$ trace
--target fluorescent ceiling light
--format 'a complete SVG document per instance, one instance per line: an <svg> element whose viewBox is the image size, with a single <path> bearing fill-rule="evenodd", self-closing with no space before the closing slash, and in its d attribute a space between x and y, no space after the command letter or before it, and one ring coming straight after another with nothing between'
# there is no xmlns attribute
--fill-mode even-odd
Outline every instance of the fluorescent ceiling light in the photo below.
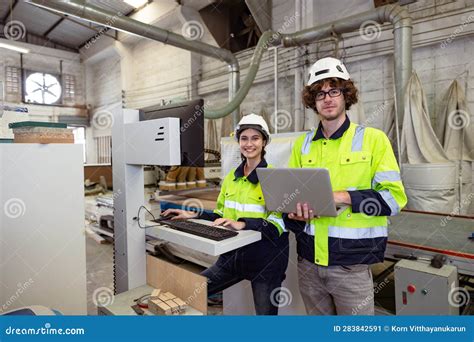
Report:
<svg viewBox="0 0 474 342"><path fill-rule="evenodd" d="M135 8L138 8L143 6L149 1L147 0L122 0L126 3Z"/></svg>
<svg viewBox="0 0 474 342"><path fill-rule="evenodd" d="M29 53L30 51L29 49L23 48L11 44L1 43L0 41L0 48L4 48L8 49L22 53Z"/></svg>

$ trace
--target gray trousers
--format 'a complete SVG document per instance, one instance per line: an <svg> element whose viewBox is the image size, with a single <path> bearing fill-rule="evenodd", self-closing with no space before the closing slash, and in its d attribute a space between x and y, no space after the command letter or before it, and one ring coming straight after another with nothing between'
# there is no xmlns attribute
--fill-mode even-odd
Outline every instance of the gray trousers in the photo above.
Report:
<svg viewBox="0 0 474 342"><path fill-rule="evenodd" d="M298 256L298 273L299 287L306 310L308 315L374 315L374 295L373 280L371 270L369 266L364 264L345 266L320 266Z"/></svg>

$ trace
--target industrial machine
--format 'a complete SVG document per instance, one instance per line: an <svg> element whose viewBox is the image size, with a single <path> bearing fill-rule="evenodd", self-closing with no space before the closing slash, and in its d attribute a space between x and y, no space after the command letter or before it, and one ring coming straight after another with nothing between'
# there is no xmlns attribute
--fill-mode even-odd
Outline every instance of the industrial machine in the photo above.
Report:
<svg viewBox="0 0 474 342"><path fill-rule="evenodd" d="M148 125L151 119L154 123L156 119L175 118L179 119L179 133L173 133L173 140L169 140L171 146L181 149L176 155L181 157L179 162L169 163L165 158L154 162L149 165L174 165L204 167L204 101L200 99L185 102L173 103L163 106L155 106L147 107L139 111L139 119L142 124Z"/></svg>
<svg viewBox="0 0 474 342"><path fill-rule="evenodd" d="M145 165L173 166L180 165L202 167L204 163L203 146L204 140L202 100L167 106L148 108L143 111L115 108L114 123L112 130L112 149L114 184L114 281L116 295L142 286L147 283L146 252L146 235L152 238L166 240L202 253L215 256L259 240L262 236L259 232L243 231L232 237L219 241L208 239L164 226L158 223L145 219L145 210L140 210L145 205L143 167Z"/></svg>
<svg viewBox="0 0 474 342"><path fill-rule="evenodd" d="M434 267L428 263L424 263L411 260L400 260L395 266L395 281L396 311L398 315L455 315L459 314L459 307L453 299L453 293L458 287L458 275L456 267L449 265L443 265L439 268Z"/></svg>
<svg viewBox="0 0 474 342"><path fill-rule="evenodd" d="M115 245L115 291L119 294L146 284L146 248L153 250L152 241L166 241L175 255L205 267L213 264L216 256L261 239L252 232L222 241L214 241L185 233L179 230L156 226L154 222L146 220L138 211L144 203L143 165L203 165L197 155L199 151L189 141L200 145L202 132L202 101L184 106L168 106L162 111L158 106L141 111L117 108L114 116L116 120L113 127L113 149ZM379 276L383 279L395 272L394 307L389 313L396 314L462 314L470 304L470 293L466 289L468 300L462 303L448 301L454 290L473 285L468 280L474 276L474 242L468 238L472 233L473 217L404 211L397 216L390 217L389 238L385 259L396 262ZM240 283L224 291L224 302L237 296L239 300L230 300L224 306L224 314L252 314L253 303L246 284ZM268 162L277 167L284 167L294 140L302 133L283 133L268 148ZM284 286L292 296L286 306L280 308L280 314L304 314L304 308L298 291L296 266L290 261ZM238 146L229 138L222 138L223 151L222 172L227 173L229 168L239 160ZM437 255L445 256L440 268L436 268L428 264ZM290 259L296 259L295 246L292 240ZM148 229L140 229L139 222L147 225ZM201 147L199 157L203 156Z"/></svg>
<svg viewBox="0 0 474 342"><path fill-rule="evenodd" d="M395 280L395 306L397 315L446 315L471 314L474 298L472 289L474 272L474 241L469 239L474 225L474 218L465 216L447 215L432 213L404 210L398 215L390 218L389 237L385 259L399 261L380 276L380 280L389 272L394 270Z"/></svg>

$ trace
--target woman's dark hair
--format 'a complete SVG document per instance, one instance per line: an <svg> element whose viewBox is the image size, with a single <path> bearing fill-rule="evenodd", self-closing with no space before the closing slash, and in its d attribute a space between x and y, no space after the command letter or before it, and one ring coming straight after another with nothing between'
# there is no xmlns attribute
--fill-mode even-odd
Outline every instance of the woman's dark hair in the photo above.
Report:
<svg viewBox="0 0 474 342"><path fill-rule="evenodd" d="M260 134L262 138L265 143L265 145L263 145L261 153L261 157L263 160L266 153L265 148L267 144L268 141L267 140L265 134L258 129L256 129ZM238 132L237 133L237 139L240 143L240 139L241 133L245 131L247 129L243 129ZM242 160L246 160L246 158L241 152L241 158Z"/></svg>
<svg viewBox="0 0 474 342"><path fill-rule="evenodd" d="M302 99L304 104L306 108L312 108L317 114L316 103L316 94L327 84L333 88L340 88L343 90L343 94L345 102L345 109L349 110L352 105L358 102L358 91L354 84L351 80L345 80L338 78L332 78L319 81L309 86L305 86L302 93Z"/></svg>

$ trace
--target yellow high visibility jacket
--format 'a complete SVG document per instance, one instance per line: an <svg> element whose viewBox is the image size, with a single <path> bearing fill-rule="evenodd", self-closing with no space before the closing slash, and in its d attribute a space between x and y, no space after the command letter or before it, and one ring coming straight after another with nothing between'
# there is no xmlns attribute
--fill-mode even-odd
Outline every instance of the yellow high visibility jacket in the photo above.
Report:
<svg viewBox="0 0 474 342"><path fill-rule="evenodd" d="M215 209L213 214L200 215L203 219L212 220L221 217L239 221L244 221L246 225L245 229L258 231L262 232L262 240L224 254L219 257L217 264L235 270L245 278L251 280L257 277L268 280L275 278L283 279L288 264L289 246L288 233L285 227L284 222L280 213L266 211L264 199L255 169L248 176L244 176L244 162L239 167L229 172L223 181ZM267 167L267 162L263 159L257 167Z"/></svg>
<svg viewBox="0 0 474 342"><path fill-rule="evenodd" d="M238 221L239 220L245 221L248 229L252 229L261 231L262 227L252 227L257 224L264 225L270 229L276 229L277 237L286 231L281 213L272 212L268 212L265 207L264 197L255 171L247 177L243 175L243 162L242 165L228 173L221 186L221 191L218 197L214 213L222 217ZM262 160L258 167L268 167L266 161ZM265 221L254 221L251 219L262 219ZM269 226L266 222L273 223Z"/></svg>
<svg viewBox="0 0 474 342"><path fill-rule="evenodd" d="M353 204L337 217L323 217L311 220L309 224L285 218L286 227L296 233L298 255L321 266L336 265L369 264L383 261L388 232L387 227L387 216L396 214L406 205L407 201L398 166L389 140L383 132L373 128L360 126L350 122L347 116L344 124L328 140L323 136L321 127L299 137L294 145L288 166L295 168L325 168L329 170L333 191L348 191Z"/></svg>

